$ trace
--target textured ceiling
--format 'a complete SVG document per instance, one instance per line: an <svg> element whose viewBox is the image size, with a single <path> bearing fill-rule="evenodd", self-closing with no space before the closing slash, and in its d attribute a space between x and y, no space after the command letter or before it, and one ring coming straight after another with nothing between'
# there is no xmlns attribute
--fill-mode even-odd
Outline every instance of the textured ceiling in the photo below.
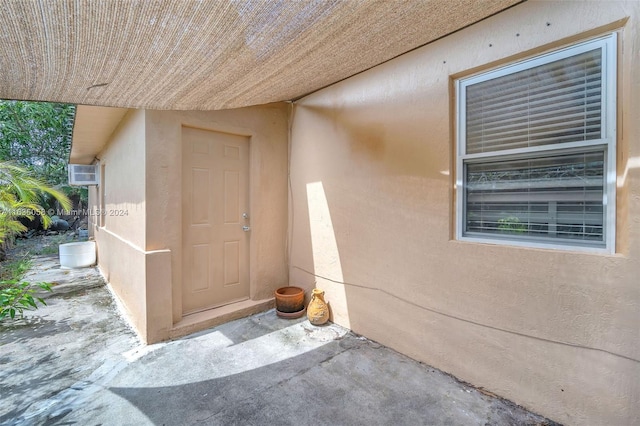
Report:
<svg viewBox="0 0 640 426"><path fill-rule="evenodd" d="M155 1L151 0L3 0L0 16L0 98L54 101L93 105L163 109L205 110L230 108L294 99L362 71L507 8L521 0L347 0L343 1L245 0L240 1L204 0Z"/></svg>

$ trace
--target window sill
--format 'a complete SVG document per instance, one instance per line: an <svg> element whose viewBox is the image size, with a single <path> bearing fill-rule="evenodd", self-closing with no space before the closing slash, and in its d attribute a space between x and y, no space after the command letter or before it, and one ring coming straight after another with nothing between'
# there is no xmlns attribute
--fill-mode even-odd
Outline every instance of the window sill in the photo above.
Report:
<svg viewBox="0 0 640 426"><path fill-rule="evenodd" d="M563 245L538 242L494 239L475 237L459 237L451 241L464 244L479 244L493 246L501 246L507 248L537 250L556 252L572 252L576 254L589 254L602 255L614 257L620 257L614 251L607 248L582 246Z"/></svg>

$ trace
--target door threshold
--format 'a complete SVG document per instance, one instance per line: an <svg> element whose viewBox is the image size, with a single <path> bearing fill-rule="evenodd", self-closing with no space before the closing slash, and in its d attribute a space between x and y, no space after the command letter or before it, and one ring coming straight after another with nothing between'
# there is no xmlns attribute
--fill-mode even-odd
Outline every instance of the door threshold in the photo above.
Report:
<svg viewBox="0 0 640 426"><path fill-rule="evenodd" d="M273 298L258 300L244 300L199 312L189 314L183 317L179 322L175 323L170 332L169 338L173 339L222 324L227 322L271 309L275 306L275 300Z"/></svg>
<svg viewBox="0 0 640 426"><path fill-rule="evenodd" d="M224 306L235 304L240 302L250 300L249 297L244 297L237 299L233 300L223 303L195 310L187 313L183 315L183 319L189 316L211 310L223 307Z"/></svg>

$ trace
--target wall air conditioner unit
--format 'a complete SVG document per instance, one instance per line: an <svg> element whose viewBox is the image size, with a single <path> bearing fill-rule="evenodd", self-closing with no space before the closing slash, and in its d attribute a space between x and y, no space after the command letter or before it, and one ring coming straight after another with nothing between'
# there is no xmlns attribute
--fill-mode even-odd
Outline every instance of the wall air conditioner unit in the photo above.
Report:
<svg viewBox="0 0 640 426"><path fill-rule="evenodd" d="M78 186L99 185L99 169L97 164L94 165L68 164L69 184L73 186Z"/></svg>

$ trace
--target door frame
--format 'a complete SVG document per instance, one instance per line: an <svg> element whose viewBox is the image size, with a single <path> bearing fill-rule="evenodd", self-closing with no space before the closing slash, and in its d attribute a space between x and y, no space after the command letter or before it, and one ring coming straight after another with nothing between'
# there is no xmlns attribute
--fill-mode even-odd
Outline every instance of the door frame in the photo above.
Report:
<svg viewBox="0 0 640 426"><path fill-rule="evenodd" d="M248 137L248 142L249 161L248 170L248 207L250 218L250 227L254 223L253 219L254 205L254 186L252 181L253 171L255 166L254 151L253 132L243 129L231 126L216 126L208 127L181 122L180 124L178 141L180 149L176 150L179 156L176 163L179 169L178 175L182 184L183 175L182 164L183 159L182 156L184 142L182 138L184 128L230 134L230 135ZM179 267L174 276L172 285L173 323L174 325L183 320L186 316L200 314L217 309L216 307L206 310L186 315L184 315L182 308L182 299L183 275L182 270L183 266L182 249L184 240L182 228L183 217L182 212L182 193L180 196L180 205L176 207L179 219L175 225L178 235L179 247L174 254L178 259L177 263ZM249 283L249 300L255 300L254 270L255 264L255 251L253 241L253 229L248 235L249 263L248 277ZM234 302L231 303L223 306L232 306Z"/></svg>

